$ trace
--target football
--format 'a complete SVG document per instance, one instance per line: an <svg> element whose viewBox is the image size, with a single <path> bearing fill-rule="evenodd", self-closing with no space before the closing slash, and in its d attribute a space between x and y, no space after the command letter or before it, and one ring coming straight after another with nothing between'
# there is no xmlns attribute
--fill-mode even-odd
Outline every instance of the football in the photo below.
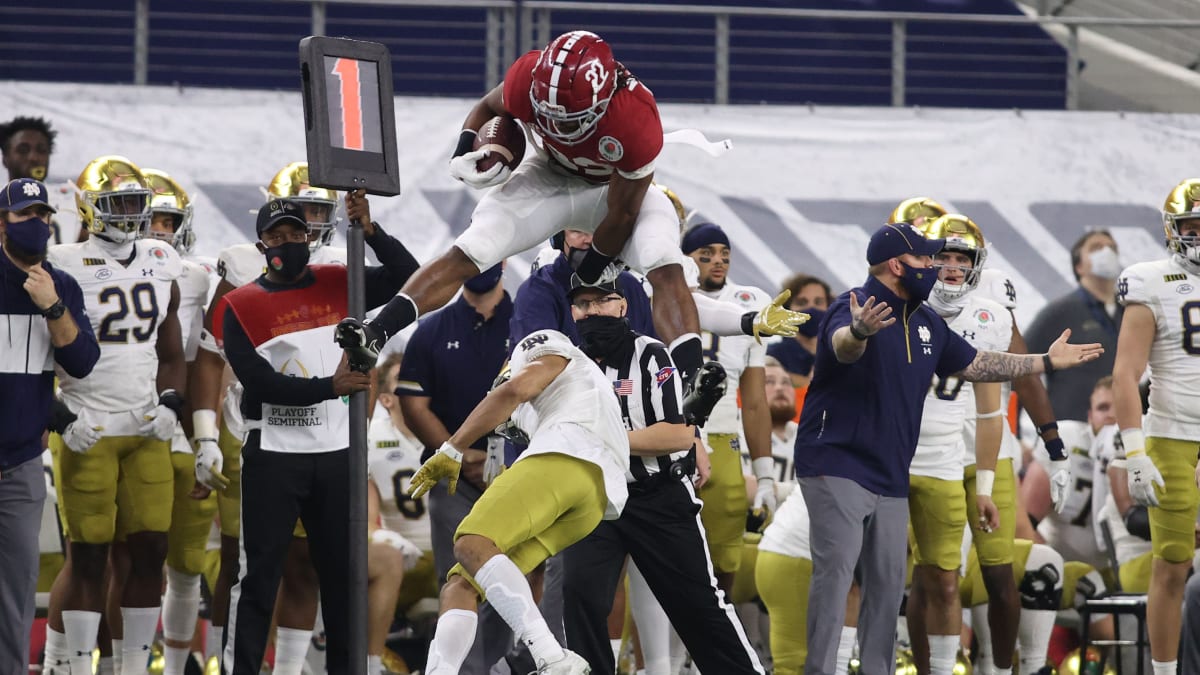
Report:
<svg viewBox="0 0 1200 675"><path fill-rule="evenodd" d="M489 152L487 156L477 161L476 165L479 172L486 172L497 164L502 164L510 169L515 169L520 163L524 156L526 148L526 137L523 129L512 117L501 115L493 118L487 122L478 130L476 142L472 145L474 150L485 150Z"/></svg>

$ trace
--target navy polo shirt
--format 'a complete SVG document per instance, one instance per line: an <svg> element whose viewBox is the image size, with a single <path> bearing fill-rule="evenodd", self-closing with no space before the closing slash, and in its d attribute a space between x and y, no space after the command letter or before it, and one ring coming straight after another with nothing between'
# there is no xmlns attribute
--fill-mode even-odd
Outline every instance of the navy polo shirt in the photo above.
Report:
<svg viewBox="0 0 1200 675"><path fill-rule="evenodd" d="M453 303L421 319L417 328L406 345L398 377L397 395L430 397L430 409L451 433L458 429L470 413L489 392L509 353L508 328L513 312L513 303L506 292L491 318L486 320L461 296ZM484 436L470 447L486 451L487 440Z"/></svg>
<svg viewBox="0 0 1200 675"><path fill-rule="evenodd" d="M809 376L815 361L815 356L795 339L786 338L768 346L767 354L778 360L783 367L788 373L803 376Z"/></svg>
<svg viewBox="0 0 1200 675"><path fill-rule="evenodd" d="M945 377L964 370L974 359L977 351L926 304L903 301L872 276L862 287L840 295L829 309L820 326L814 371L800 418L795 447L796 476L835 476L853 480L869 492L888 497L907 497L909 489L909 468L916 448L924 402L934 374ZM863 355L850 365L837 362L831 338L836 330L850 324L849 292L855 293L861 305L870 295L892 306L895 323L869 338Z"/></svg>
<svg viewBox="0 0 1200 675"><path fill-rule="evenodd" d="M559 256L553 264L540 267L521 285L517 293L509 330L513 345L518 344L520 340L538 330L553 329L566 335L577 346L580 340L570 309L568 294L573 271L565 256ZM639 280L634 275L624 272L618 278L618 283L628 304L626 315L633 331L655 338L650 302Z"/></svg>

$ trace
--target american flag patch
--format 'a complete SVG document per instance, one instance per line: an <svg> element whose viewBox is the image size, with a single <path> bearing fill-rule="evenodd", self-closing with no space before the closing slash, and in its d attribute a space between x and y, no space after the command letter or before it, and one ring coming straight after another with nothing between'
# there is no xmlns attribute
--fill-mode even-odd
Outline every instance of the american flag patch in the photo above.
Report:
<svg viewBox="0 0 1200 675"><path fill-rule="evenodd" d="M613 382L614 392L619 396L630 396L633 392L633 381L630 379L621 379Z"/></svg>
<svg viewBox="0 0 1200 675"><path fill-rule="evenodd" d="M660 388L669 380L676 371L676 367L667 366L658 371L655 376L657 386Z"/></svg>

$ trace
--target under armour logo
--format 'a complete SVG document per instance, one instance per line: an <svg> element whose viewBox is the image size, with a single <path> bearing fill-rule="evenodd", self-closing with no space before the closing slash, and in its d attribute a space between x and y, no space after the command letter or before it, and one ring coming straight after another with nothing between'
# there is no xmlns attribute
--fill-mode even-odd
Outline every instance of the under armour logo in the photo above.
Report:
<svg viewBox="0 0 1200 675"><path fill-rule="evenodd" d="M974 340L976 334L972 331L962 330L962 338L969 340Z"/></svg>
<svg viewBox="0 0 1200 675"><path fill-rule="evenodd" d="M28 182L23 185L23 191L26 196L38 196L40 192L39 186L35 183Z"/></svg>
<svg viewBox="0 0 1200 675"><path fill-rule="evenodd" d="M143 269L142 271L143 277L152 277L153 275L154 270L152 269Z"/></svg>
<svg viewBox="0 0 1200 675"><path fill-rule="evenodd" d="M446 349L460 349L460 341L448 341Z"/></svg>

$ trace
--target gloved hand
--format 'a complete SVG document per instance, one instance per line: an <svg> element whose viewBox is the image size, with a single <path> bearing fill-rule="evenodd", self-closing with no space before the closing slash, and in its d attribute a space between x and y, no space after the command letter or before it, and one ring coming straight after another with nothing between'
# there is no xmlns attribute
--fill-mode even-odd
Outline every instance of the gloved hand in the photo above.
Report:
<svg viewBox="0 0 1200 675"><path fill-rule="evenodd" d="M496 164L485 172L479 172L475 163L488 155L488 151L482 150L474 150L450 159L450 173L452 177L463 182L476 189L483 189L497 185L507 180L512 170L500 163Z"/></svg>
<svg viewBox="0 0 1200 675"><path fill-rule="evenodd" d="M1165 482L1160 472L1142 448L1135 451L1127 451L1126 464L1128 489L1135 503L1145 506L1159 506L1159 500L1154 488L1155 483L1165 491Z"/></svg>
<svg viewBox="0 0 1200 675"><path fill-rule="evenodd" d="M197 480L207 487L221 491L228 487L229 481L223 474L223 456L216 439L208 438L199 438L194 441L196 446L195 457L195 467Z"/></svg>
<svg viewBox="0 0 1200 675"><path fill-rule="evenodd" d="M101 439L104 426L91 426L80 418L66 426L62 436L64 443L74 452L82 454L86 452Z"/></svg>
<svg viewBox="0 0 1200 675"><path fill-rule="evenodd" d="M139 427L139 434L161 440L169 440L173 437L178 420L177 416L174 410L160 403L144 416L145 423Z"/></svg>
<svg viewBox="0 0 1200 675"><path fill-rule="evenodd" d="M760 457L752 461L753 472L756 478L757 486L752 508L755 511L761 511L764 519L768 519L777 509L777 498L775 490L774 461L772 457Z"/></svg>
<svg viewBox="0 0 1200 675"><path fill-rule="evenodd" d="M1072 476L1069 465L1069 459L1058 460L1052 460L1049 467L1050 481L1050 495L1056 512L1061 514L1065 507L1067 498L1070 493L1072 482Z"/></svg>
<svg viewBox="0 0 1200 675"><path fill-rule="evenodd" d="M488 441L487 457L484 464L482 477L485 484L489 484L505 470L504 457L505 438L502 436L489 436Z"/></svg>
<svg viewBox="0 0 1200 675"><path fill-rule="evenodd" d="M403 570L407 572L417 565L423 554L422 550L398 533L384 528L380 528L373 531L370 539L373 543L391 546L401 552L403 559Z"/></svg>
<svg viewBox="0 0 1200 675"><path fill-rule="evenodd" d="M434 455L425 461L410 481L409 495L416 499L422 496L443 479L448 479L448 494L455 494L458 480L462 465L463 453L446 441Z"/></svg>
<svg viewBox="0 0 1200 675"><path fill-rule="evenodd" d="M764 307L758 312L753 321L753 335L758 343L762 343L761 336L771 336L794 337L797 333L800 326L807 322L811 318L808 314L789 310L785 306L791 294L790 290L784 290L768 305Z"/></svg>

